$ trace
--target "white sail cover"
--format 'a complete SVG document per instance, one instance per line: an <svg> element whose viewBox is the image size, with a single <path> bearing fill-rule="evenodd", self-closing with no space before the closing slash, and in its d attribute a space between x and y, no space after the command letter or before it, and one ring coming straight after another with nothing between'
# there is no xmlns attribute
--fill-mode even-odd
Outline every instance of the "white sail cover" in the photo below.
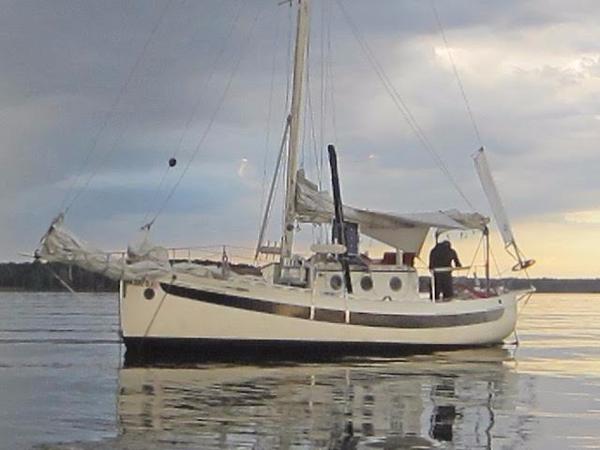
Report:
<svg viewBox="0 0 600 450"><path fill-rule="evenodd" d="M344 216L346 220L359 224L361 233L405 252L419 253L430 229L435 228L442 230L459 230L476 229L483 230L489 221L489 219L477 213L465 213L455 210L419 213L397 214L379 212L359 209L344 205ZM299 171L297 179L296 206L299 221L307 223L329 223L333 219L334 213L333 201L327 192L319 191L316 185L305 178L303 171Z"/></svg>
<svg viewBox="0 0 600 450"><path fill-rule="evenodd" d="M117 253L104 252L93 247L79 238L63 225L64 218L61 213L53 222L41 241L41 246L36 252L36 256L47 262L57 262L75 265L91 272L101 274L113 280L135 281L150 280L172 276L176 274L183 274L206 278L224 278L243 276L214 266L206 266L185 262L172 264L169 260L167 248L152 245L145 237L140 244L128 246L127 252Z"/></svg>
<svg viewBox="0 0 600 450"><path fill-rule="evenodd" d="M128 252L130 259L124 254L104 252L93 247L76 236L63 225L64 218L61 213L53 222L41 241L41 246L35 254L41 259L50 262L58 262L75 265L92 272L102 274L111 279L128 281L159 278L172 272L168 259L167 249L150 246L146 240L136 248L130 246Z"/></svg>
<svg viewBox="0 0 600 450"><path fill-rule="evenodd" d="M481 183L491 208L504 242L506 246L514 245L514 238L509 220L499 194L488 164L483 147L476 152L474 159L475 166Z"/></svg>

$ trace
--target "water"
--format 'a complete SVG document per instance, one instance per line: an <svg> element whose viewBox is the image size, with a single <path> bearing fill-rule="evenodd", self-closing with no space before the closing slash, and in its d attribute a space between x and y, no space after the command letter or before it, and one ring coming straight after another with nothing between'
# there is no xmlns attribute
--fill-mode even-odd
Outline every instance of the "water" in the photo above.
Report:
<svg viewBox="0 0 600 450"><path fill-rule="evenodd" d="M120 347L117 335L117 300L115 295L28 294L0 292L0 449L41 448L76 449L282 448L435 449L517 448L538 449L600 448L600 347L600 295L535 295L524 311L520 323L520 347L447 352L392 359L375 358L324 364L295 364L241 365L217 363L183 367L122 368Z"/></svg>

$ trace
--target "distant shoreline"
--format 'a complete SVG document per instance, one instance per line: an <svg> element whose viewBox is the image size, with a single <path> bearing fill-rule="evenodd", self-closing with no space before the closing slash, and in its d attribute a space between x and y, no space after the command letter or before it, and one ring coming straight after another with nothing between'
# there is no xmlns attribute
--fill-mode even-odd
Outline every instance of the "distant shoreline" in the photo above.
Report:
<svg viewBox="0 0 600 450"><path fill-rule="evenodd" d="M119 283L104 276L86 271L75 266L71 266L55 263L44 264L36 263L14 263L0 263L0 292L63 292L67 290L54 274L58 275L61 279L65 281L77 292L118 292ZM569 293L600 294L600 279L575 279L541 278L524 279L516 278L492 279L492 286L501 284L512 290L526 289L531 286L535 287L537 293ZM428 291L429 277L420 277L420 290L424 292ZM473 279L460 278L456 281L469 285L473 285ZM203 265L209 261L198 261Z"/></svg>
<svg viewBox="0 0 600 450"><path fill-rule="evenodd" d="M63 280L77 292L117 292L119 283L102 275L89 272L78 267L55 263L42 264L38 262L16 263L0 263L0 291L27 292L59 292L67 290L59 279Z"/></svg>

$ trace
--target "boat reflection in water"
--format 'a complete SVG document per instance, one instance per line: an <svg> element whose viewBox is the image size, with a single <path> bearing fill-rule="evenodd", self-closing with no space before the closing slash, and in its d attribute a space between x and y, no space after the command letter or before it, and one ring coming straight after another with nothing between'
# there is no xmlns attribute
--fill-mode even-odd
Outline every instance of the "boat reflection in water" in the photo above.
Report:
<svg viewBox="0 0 600 450"><path fill-rule="evenodd" d="M524 425L515 413L520 387L510 351L499 348L486 348L408 357L400 359L367 359L344 361L333 364L255 365L208 364L191 367L126 367L120 371L118 407L121 438L148 440L159 446L167 444L171 447L219 448L470 448L513 447L522 445L527 433L519 431Z"/></svg>

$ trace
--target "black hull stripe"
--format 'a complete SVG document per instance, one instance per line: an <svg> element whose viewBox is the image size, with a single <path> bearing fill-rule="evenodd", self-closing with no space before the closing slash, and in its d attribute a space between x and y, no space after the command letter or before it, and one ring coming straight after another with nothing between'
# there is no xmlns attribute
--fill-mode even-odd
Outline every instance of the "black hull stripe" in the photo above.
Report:
<svg viewBox="0 0 600 450"><path fill-rule="evenodd" d="M485 323L495 321L501 318L504 313L504 308L500 307L495 309L486 311L461 314L428 316L418 315L384 314L357 312L350 312L350 325L355 325L375 327L413 329L453 327ZM310 319L310 307L301 306L225 294L189 288L161 282L162 289L168 294L192 300L239 309L300 319ZM321 322L334 323L345 323L345 311L320 308L315 308L313 320Z"/></svg>

